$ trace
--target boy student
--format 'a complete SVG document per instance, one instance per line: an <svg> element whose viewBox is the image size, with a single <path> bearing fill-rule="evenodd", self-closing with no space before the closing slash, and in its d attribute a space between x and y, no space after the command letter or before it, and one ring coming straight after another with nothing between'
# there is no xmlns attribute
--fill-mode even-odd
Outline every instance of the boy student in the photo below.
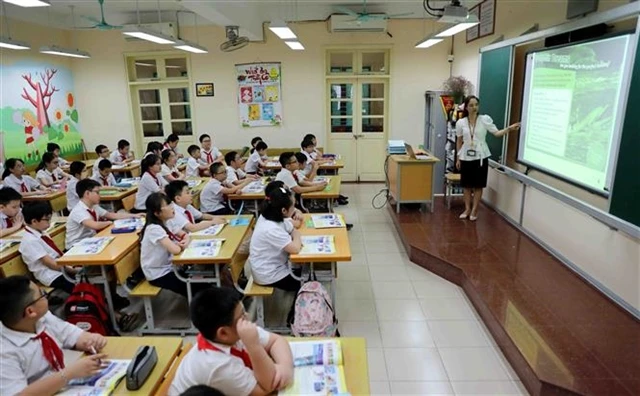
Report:
<svg viewBox="0 0 640 396"><path fill-rule="evenodd" d="M70 174L66 189L67 206L67 210L70 212L76 206L80 199L76 191L76 185L79 180L83 179L82 175L86 167L85 163L79 161L75 161L71 163L69 172Z"/></svg>
<svg viewBox="0 0 640 396"><path fill-rule="evenodd" d="M201 153L201 160L208 165L215 162L222 162L224 158L218 148L212 146L212 140L209 134L204 134L199 137L199 140L202 148Z"/></svg>
<svg viewBox="0 0 640 396"><path fill-rule="evenodd" d="M255 149L249 157L245 165L245 172L248 174L257 174L262 168L266 167L266 161L262 159L264 155L265 157L268 146L264 141L260 141L255 144Z"/></svg>
<svg viewBox="0 0 640 396"><path fill-rule="evenodd" d="M69 162L64 159L60 156L61 149L59 145L55 143L49 143L47 144L46 151L53 154L56 159L57 157L60 166L65 166L69 164Z"/></svg>
<svg viewBox="0 0 640 396"><path fill-rule="evenodd" d="M314 147L313 151L311 155L314 160L323 158L323 153L319 150L317 148L317 140L314 134L308 134L302 139L305 140L309 140L313 143Z"/></svg>
<svg viewBox="0 0 640 396"><path fill-rule="evenodd" d="M112 164L110 160L106 159L101 159L98 164L98 172L92 175L91 179L97 182L100 186L105 187L113 187L117 183L115 178L112 172Z"/></svg>
<svg viewBox="0 0 640 396"><path fill-rule="evenodd" d="M201 158L200 151L200 147L196 145L190 145L187 150L190 156L187 162L186 171L186 177L198 177L201 175L205 175L208 171L209 167Z"/></svg>
<svg viewBox="0 0 640 396"><path fill-rule="evenodd" d="M66 226L66 236L65 243L66 249L70 249L75 244L84 239L94 237L96 233L111 225L113 220L140 217L144 217L144 214L117 213L109 212L99 206L100 200L99 192L101 185L93 179L84 179L77 182L76 189L77 194L80 198L79 202L71 211L68 218Z"/></svg>
<svg viewBox="0 0 640 396"><path fill-rule="evenodd" d="M282 166L282 168L276 176L276 180L283 182L285 186L297 194L301 194L311 192L322 191L326 186L328 182L324 181L310 186L300 186L293 173L298 169L298 160L293 152L285 152L280 155L279 161Z"/></svg>
<svg viewBox="0 0 640 396"><path fill-rule="evenodd" d="M120 139L117 144L117 150L112 152L109 158L112 164L120 165L129 163L133 160L133 156L130 152L130 143L124 139Z"/></svg>
<svg viewBox="0 0 640 396"><path fill-rule="evenodd" d="M226 183L234 185L239 185L247 178L254 180L258 179L258 175L247 175L241 168L242 164L242 160L239 154L235 151L229 151L224 157L226 164Z"/></svg>
<svg viewBox="0 0 640 396"><path fill-rule="evenodd" d="M295 179L300 186L310 186L319 184L321 182L314 182L317 172L319 166L317 162L314 162L310 171L307 175L303 169L305 169L308 158L304 153L299 152L294 154L298 162L298 170L295 170L293 173Z"/></svg>
<svg viewBox="0 0 640 396"><path fill-rule="evenodd" d="M97 353L107 345L107 339L99 334L89 333L56 317L50 312L47 299L48 295L26 276L13 276L0 280L0 395L53 395L67 386L71 380L94 376L101 371L103 361L108 355ZM74 361L64 361L63 349L72 349L85 352L90 355Z"/></svg>
<svg viewBox="0 0 640 396"><path fill-rule="evenodd" d="M24 224L21 212L21 207L22 195L12 188L10 187L5 187L0 190L0 237L3 237L21 229Z"/></svg>
<svg viewBox="0 0 640 396"><path fill-rule="evenodd" d="M317 141L315 135L311 134L306 134L303 140L303 146L305 141L310 141L314 147L311 149L309 149L309 144L306 142L307 148L306 151L304 146L303 148L303 152L314 160L320 164L333 161L329 158L323 159L323 153L317 149ZM345 205L349 204L347 196L340 194L337 200L338 204Z"/></svg>
<svg viewBox="0 0 640 396"><path fill-rule="evenodd" d="M227 395L250 396L262 396L284 389L293 382L293 357L288 343L283 337L266 331L247 320L240 294L233 289L222 287L203 290L193 300L190 307L191 320L199 332L197 336L197 345L189 351L180 364L169 390L169 395L179 395L195 385L208 385Z"/></svg>
<svg viewBox="0 0 640 396"><path fill-rule="evenodd" d="M225 167L222 163L215 163L210 166L211 179L205 186L200 194L201 206L202 211L214 215L230 215L234 213L227 205L225 201L225 195L236 194L240 194L243 187L252 181L252 179L246 179L241 183L237 185L229 185L225 183L227 173Z"/></svg>
<svg viewBox="0 0 640 396"><path fill-rule="evenodd" d="M195 232L203 230L216 224L222 224L227 223L225 219L207 214L204 214L192 206L192 196L187 182L182 180L176 180L169 183L165 188L165 192L169 200L172 201L171 205L175 211L174 218L168 221L168 229L181 229L187 232Z"/></svg>
<svg viewBox="0 0 640 396"><path fill-rule="evenodd" d="M98 156L96 160L93 165L92 171L92 175L98 174L99 170L99 163L104 159L109 159L109 150L107 146L102 144L101 144L97 146L96 145L95 151Z"/></svg>

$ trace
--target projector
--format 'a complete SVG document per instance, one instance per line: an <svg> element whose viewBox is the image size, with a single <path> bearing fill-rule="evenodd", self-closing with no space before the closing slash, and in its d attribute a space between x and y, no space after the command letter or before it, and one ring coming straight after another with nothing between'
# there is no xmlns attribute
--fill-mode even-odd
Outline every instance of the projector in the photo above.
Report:
<svg viewBox="0 0 640 396"><path fill-rule="evenodd" d="M444 11L441 17L437 22L444 23L455 24L460 23L464 23L468 21L469 15L468 9L465 6L451 4L444 7Z"/></svg>

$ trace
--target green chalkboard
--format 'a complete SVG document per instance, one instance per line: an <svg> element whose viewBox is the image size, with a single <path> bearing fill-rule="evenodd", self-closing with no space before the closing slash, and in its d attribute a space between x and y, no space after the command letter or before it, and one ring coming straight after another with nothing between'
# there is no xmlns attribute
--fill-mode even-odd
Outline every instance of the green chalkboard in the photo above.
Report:
<svg viewBox="0 0 640 396"><path fill-rule="evenodd" d="M507 104L510 88L510 76L512 65L513 46L509 46L484 52L481 55L479 86L479 97L481 101L480 113L489 115L493 119L496 126L501 129L505 127L507 110ZM497 138L490 134L487 134L487 142L492 154L491 158L496 161L499 161L503 151L504 137Z"/></svg>
<svg viewBox="0 0 640 396"><path fill-rule="evenodd" d="M637 108L640 101L640 44L639 42L634 64L622 133L610 204L610 213L640 227L640 154L640 113Z"/></svg>

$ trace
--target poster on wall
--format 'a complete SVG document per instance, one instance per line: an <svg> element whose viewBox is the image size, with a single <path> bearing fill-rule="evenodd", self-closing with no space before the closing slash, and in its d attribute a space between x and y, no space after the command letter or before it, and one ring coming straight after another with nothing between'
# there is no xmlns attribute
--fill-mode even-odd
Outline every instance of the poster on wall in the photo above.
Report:
<svg viewBox="0 0 640 396"><path fill-rule="evenodd" d="M36 62L17 62L3 64L0 73L2 88L0 100L0 139L1 143L0 158L3 161L9 158L18 158L24 161L26 165L32 165L40 162L49 142L57 143L61 148L62 157L84 152L80 133L79 116L76 106L72 73L68 68L55 64Z"/></svg>
<svg viewBox="0 0 640 396"><path fill-rule="evenodd" d="M278 126L282 123L281 78L281 64L278 62L270 62L266 63L236 64L236 73L238 85L238 104L240 119L242 127Z"/></svg>

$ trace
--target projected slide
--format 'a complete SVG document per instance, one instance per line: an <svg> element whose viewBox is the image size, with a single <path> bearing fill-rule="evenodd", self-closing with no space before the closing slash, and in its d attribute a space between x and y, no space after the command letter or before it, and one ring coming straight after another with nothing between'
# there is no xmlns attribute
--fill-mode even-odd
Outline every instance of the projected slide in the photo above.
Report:
<svg viewBox="0 0 640 396"><path fill-rule="evenodd" d="M614 152L617 145L621 114L620 101L627 78L627 58L630 36L625 35L552 49L547 49L528 54L522 115L522 129L519 145L518 160L530 166L600 192L607 192L610 183Z"/></svg>

